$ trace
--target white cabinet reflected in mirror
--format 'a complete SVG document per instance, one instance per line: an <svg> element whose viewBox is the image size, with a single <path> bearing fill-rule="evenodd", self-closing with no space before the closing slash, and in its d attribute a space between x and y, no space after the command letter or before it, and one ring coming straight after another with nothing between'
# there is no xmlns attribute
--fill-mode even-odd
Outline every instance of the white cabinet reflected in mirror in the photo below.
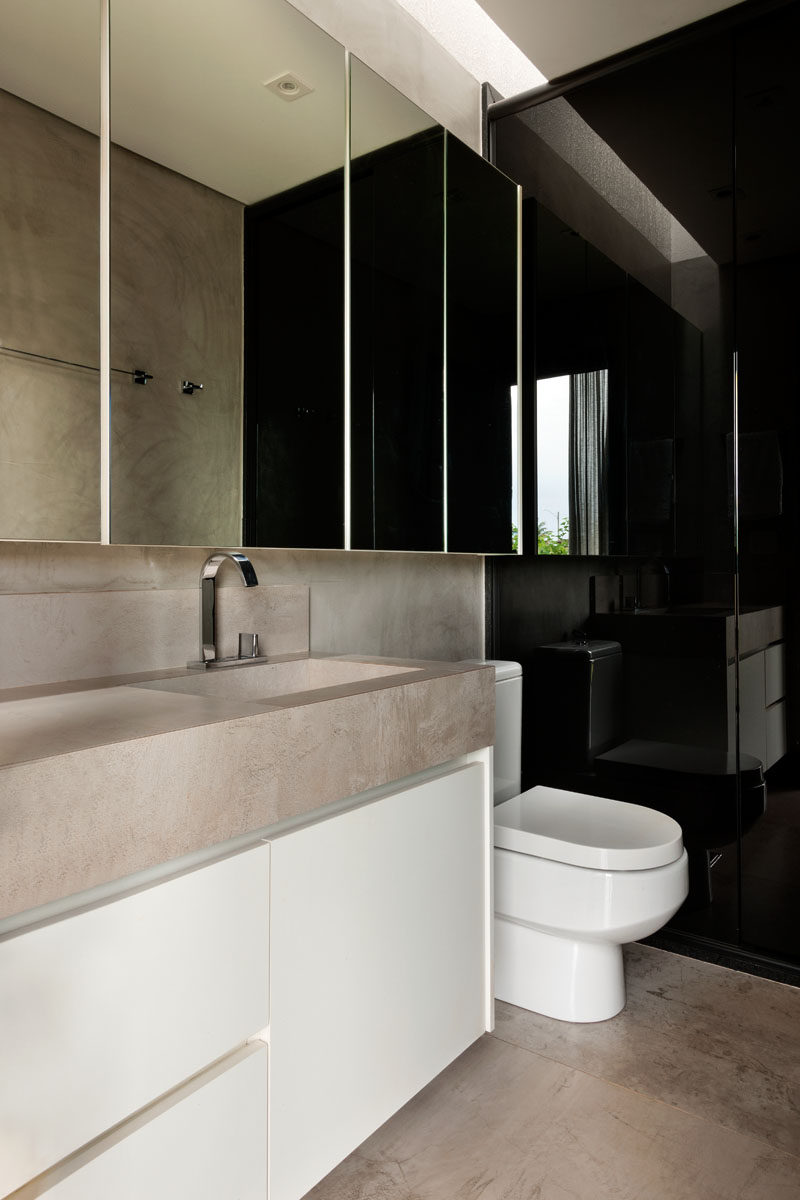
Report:
<svg viewBox="0 0 800 1200"><path fill-rule="evenodd" d="M99 7L96 0L77 0L55 5L47 0L4 0L0 10L0 377L3 386L0 410L0 537L27 540L94 541L100 538L99 323L99 116L100 112Z"/></svg>

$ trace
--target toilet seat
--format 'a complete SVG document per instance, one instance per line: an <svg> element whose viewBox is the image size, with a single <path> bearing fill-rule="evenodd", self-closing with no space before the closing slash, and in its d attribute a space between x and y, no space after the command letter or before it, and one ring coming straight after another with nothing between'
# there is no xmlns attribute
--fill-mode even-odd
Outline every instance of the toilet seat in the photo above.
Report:
<svg viewBox="0 0 800 1200"><path fill-rule="evenodd" d="M494 809L495 847L571 865L602 870L627 871L652 869L677 861L683 853L682 831L677 822L663 813L639 805L539 785L501 804Z"/></svg>

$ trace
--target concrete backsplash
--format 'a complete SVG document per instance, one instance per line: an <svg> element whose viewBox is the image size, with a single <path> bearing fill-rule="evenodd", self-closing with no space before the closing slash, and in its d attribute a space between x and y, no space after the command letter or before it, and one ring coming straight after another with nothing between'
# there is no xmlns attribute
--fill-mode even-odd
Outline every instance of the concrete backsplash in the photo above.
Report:
<svg viewBox="0 0 800 1200"><path fill-rule="evenodd" d="M0 542L0 688L182 666L199 652L199 573L208 549L160 547L107 547L90 544ZM244 590L235 568L226 563L220 570L220 632L223 653L235 652L237 632L259 632L269 653L282 653L306 647L297 616L308 614L308 646L321 653L355 653L452 661L482 656L484 640L483 560L480 556L265 549L248 550L261 586Z"/></svg>

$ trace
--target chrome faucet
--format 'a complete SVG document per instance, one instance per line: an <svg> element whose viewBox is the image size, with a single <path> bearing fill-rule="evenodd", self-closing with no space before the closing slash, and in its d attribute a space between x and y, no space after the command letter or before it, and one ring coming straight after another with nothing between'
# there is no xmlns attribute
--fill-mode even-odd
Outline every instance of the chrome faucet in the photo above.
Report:
<svg viewBox="0 0 800 1200"><path fill-rule="evenodd" d="M215 550L207 559L203 565L200 576L201 608L200 661L188 663L189 667L206 667L239 659L225 660L218 658L216 644L216 578L220 565L227 559L233 562L238 568L246 587L257 586L258 581L254 568L246 555L240 552L221 550ZM254 634L253 648L257 651L257 638Z"/></svg>

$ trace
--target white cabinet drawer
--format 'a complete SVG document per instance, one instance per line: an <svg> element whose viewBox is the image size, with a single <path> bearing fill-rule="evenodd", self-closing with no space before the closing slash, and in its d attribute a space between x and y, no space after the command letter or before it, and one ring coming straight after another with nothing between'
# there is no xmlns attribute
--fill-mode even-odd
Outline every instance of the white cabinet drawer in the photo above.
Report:
<svg viewBox="0 0 800 1200"><path fill-rule="evenodd" d="M209 1200L265 1200L267 1188L267 1077L266 1046L247 1047L146 1112L120 1128L69 1165L70 1173L59 1178L41 1194L48 1200Z"/></svg>
<svg viewBox="0 0 800 1200"><path fill-rule="evenodd" d="M269 846L261 845L191 872L53 922L19 932L0 941L0 1195L6 1194L225 1054L268 1024L268 926Z"/></svg>

